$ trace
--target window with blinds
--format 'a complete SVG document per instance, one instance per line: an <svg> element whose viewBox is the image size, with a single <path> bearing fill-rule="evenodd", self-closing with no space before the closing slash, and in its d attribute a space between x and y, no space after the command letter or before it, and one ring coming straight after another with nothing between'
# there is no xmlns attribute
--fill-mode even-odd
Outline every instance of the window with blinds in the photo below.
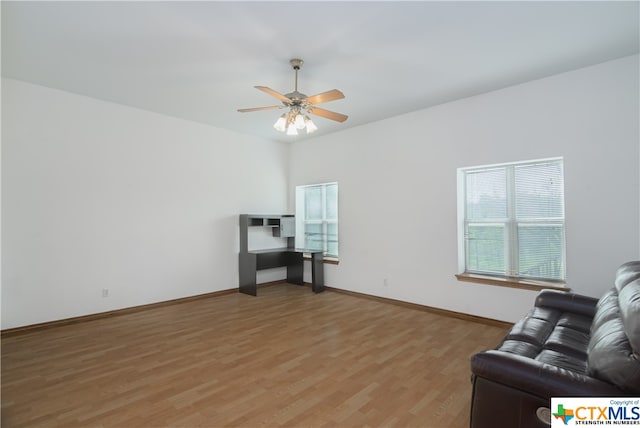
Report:
<svg viewBox="0 0 640 428"><path fill-rule="evenodd" d="M323 252L325 256L338 257L338 183L333 182L296 187L296 226L297 230L296 237L296 247Z"/></svg>
<svg viewBox="0 0 640 428"><path fill-rule="evenodd" d="M565 233L563 163L562 159L543 160L459 169L459 213L463 255L465 273L482 274L556 281L565 281Z"/></svg>

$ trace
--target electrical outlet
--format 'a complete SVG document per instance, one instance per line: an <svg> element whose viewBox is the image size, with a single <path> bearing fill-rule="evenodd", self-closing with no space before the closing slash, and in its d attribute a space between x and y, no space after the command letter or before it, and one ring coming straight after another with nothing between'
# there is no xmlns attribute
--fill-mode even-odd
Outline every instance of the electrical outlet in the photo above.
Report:
<svg viewBox="0 0 640 428"><path fill-rule="evenodd" d="M388 287L388 280L389 279L385 278L383 280L383 285L385 288Z"/></svg>
<svg viewBox="0 0 640 428"><path fill-rule="evenodd" d="M105 288L103 288L102 291L102 296L103 298L108 297L109 297L109 293L110 293L109 289Z"/></svg>

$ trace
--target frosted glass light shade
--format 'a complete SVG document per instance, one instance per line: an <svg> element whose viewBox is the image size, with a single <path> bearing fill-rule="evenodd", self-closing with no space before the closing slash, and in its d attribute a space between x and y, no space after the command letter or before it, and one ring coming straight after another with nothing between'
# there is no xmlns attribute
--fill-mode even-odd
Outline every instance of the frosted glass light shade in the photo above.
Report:
<svg viewBox="0 0 640 428"><path fill-rule="evenodd" d="M318 128L308 116L305 116L305 121L307 133L309 134L316 131Z"/></svg>
<svg viewBox="0 0 640 428"><path fill-rule="evenodd" d="M288 126L286 134L289 135L298 135L298 132L296 127L294 123L292 123Z"/></svg>
<svg viewBox="0 0 640 428"><path fill-rule="evenodd" d="M274 127L277 131L284 132L285 132L286 128L286 114L283 114L276 122L274 125Z"/></svg>
<svg viewBox="0 0 640 428"><path fill-rule="evenodd" d="M292 110L287 113L282 114L273 125L276 130L280 132L286 132L287 135L298 135L298 130L306 129L307 134L315 132L318 128L308 115L305 115L295 110Z"/></svg>

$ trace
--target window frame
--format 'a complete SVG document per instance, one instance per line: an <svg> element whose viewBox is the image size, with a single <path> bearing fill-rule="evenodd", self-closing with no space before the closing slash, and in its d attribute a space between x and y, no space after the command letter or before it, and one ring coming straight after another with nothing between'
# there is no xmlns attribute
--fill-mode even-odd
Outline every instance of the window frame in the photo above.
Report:
<svg viewBox="0 0 640 428"><path fill-rule="evenodd" d="M327 182L296 186L295 190L296 200L296 226L297 230L296 235L296 246L299 247L301 242L304 243L302 249L307 249L306 225L321 225L322 245L322 249L323 255L326 261L336 263L339 255L339 203L338 205L339 186L337 181L332 182ZM321 219L306 219L306 209L305 198L300 198L301 193L304 197L308 188L320 188L322 192L321 199ZM327 197L327 187L335 184L336 190L336 219L328 218L327 214L328 210ZM329 253L329 235L328 230L330 225L335 225L336 233L336 254Z"/></svg>
<svg viewBox="0 0 640 428"><path fill-rule="evenodd" d="M560 163L563 172L562 177L564 189L564 159L560 157L458 168L458 270L457 280L520 288L534 289L551 288L566 290L566 220L564 190L562 200L562 217L546 217L518 219L515 212L516 206L515 171L517 166L538 165L548 163ZM524 276L519 274L519 243L518 228L524 225L561 225L561 249L562 279L557 279L542 277ZM507 217L501 218L467 219L467 174L471 172L480 172L498 168L506 170L506 183ZM489 224L503 225L505 235L504 239L505 273L496 273L468 268L469 250L467 235L469 226L474 224Z"/></svg>

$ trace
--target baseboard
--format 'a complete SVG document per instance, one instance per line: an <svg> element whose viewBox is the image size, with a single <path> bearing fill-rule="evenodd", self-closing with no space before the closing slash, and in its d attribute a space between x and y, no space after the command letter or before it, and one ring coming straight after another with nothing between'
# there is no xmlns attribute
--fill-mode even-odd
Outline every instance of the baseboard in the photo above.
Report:
<svg viewBox="0 0 640 428"><path fill-rule="evenodd" d="M197 300L237 293L238 288L224 290L165 301L125 308L104 312L75 317L13 328L1 330L0 337L5 337L67 325L94 320L138 312L150 309L171 305L179 304ZM286 283L286 280L278 280L257 284L258 288L267 287Z"/></svg>
<svg viewBox="0 0 640 428"><path fill-rule="evenodd" d="M58 320L7 329L0 330L0 338L7 337L73 324L123 315L166 306L237 293L239 288L234 288L214 292L143 305ZM407 308L489 325L501 327L510 327L514 324L508 322L451 311L403 301L325 286L327 290L356 297L369 299L384 303L397 305ZM257 284L258 289L288 283L285 279ZM311 283L304 282L304 286L311 287Z"/></svg>
<svg viewBox="0 0 640 428"><path fill-rule="evenodd" d="M238 289L234 288L181 298L148 304L119 309L103 312L58 320L7 329L0 330L0 337L6 337L48 329L66 325L101 319L138 312L161 307L189 302L197 300L237 293Z"/></svg>
<svg viewBox="0 0 640 428"><path fill-rule="evenodd" d="M325 286L326 289L335 292L385 303L392 304L407 308L449 317L483 324L493 326L508 328L512 327L513 323L494 319L477 316L424 305L413 303L382 297L351 291Z"/></svg>

